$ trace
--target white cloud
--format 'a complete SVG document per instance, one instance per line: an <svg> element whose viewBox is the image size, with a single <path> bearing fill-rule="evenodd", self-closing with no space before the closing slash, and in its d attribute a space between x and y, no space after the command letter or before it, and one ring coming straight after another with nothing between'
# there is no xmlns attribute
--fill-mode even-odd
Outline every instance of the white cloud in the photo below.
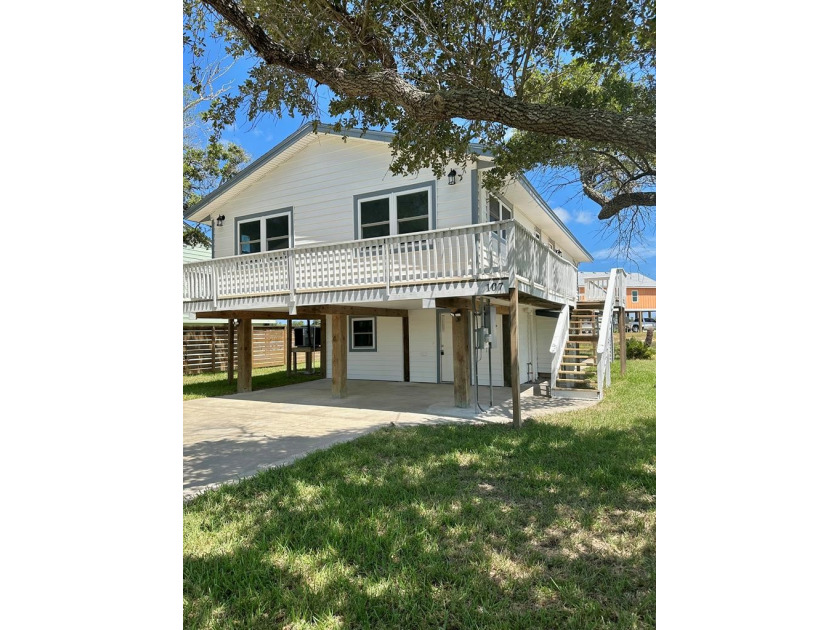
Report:
<svg viewBox="0 0 840 630"><path fill-rule="evenodd" d="M596 221L596 215L590 212L583 210L577 211L573 213L561 207L554 207L553 211L563 223L567 224L574 223L585 225L589 225Z"/></svg>
<svg viewBox="0 0 840 630"><path fill-rule="evenodd" d="M563 223L569 223L572 219L572 215L568 211L563 208L558 206L558 207L553 208L553 211Z"/></svg>

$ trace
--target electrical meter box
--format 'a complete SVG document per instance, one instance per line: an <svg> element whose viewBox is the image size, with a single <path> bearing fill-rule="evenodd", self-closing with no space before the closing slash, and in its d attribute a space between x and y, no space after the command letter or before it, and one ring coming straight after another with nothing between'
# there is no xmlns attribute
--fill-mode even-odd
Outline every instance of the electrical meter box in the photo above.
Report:
<svg viewBox="0 0 840 630"><path fill-rule="evenodd" d="M476 329L475 346L478 349L488 349L493 342L493 332L495 328L496 316L496 309L494 305L483 304L480 311L480 326Z"/></svg>

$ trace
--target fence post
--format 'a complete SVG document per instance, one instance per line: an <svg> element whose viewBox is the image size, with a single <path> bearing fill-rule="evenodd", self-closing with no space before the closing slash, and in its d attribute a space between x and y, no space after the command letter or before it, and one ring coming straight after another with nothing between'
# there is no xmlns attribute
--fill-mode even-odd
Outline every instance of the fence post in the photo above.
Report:
<svg viewBox="0 0 840 630"><path fill-rule="evenodd" d="M232 384L234 379L234 348L235 344L234 327L234 319L228 319L228 344L227 367L227 382Z"/></svg>
<svg viewBox="0 0 840 630"><path fill-rule="evenodd" d="M216 373L216 344L215 325L211 325L211 373Z"/></svg>

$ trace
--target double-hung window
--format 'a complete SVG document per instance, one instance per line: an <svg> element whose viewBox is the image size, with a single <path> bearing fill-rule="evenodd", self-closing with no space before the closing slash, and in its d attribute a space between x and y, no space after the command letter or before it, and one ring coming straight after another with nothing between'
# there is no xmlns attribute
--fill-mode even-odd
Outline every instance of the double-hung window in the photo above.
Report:
<svg viewBox="0 0 840 630"><path fill-rule="evenodd" d="M360 318L354 317L350 317L350 351L376 351L376 319L373 317L364 317Z"/></svg>
<svg viewBox="0 0 840 630"><path fill-rule="evenodd" d="M359 201L358 214L358 237L364 239L405 234L431 230L431 187L400 192L393 192Z"/></svg>
<svg viewBox="0 0 840 630"><path fill-rule="evenodd" d="M292 243L291 230L291 213L287 211L257 217L241 219L238 223L237 237L238 241L237 254L247 254L286 249L290 248Z"/></svg>
<svg viewBox="0 0 840 630"><path fill-rule="evenodd" d="M631 302L636 303L638 302L638 290L632 290L631 293Z"/></svg>

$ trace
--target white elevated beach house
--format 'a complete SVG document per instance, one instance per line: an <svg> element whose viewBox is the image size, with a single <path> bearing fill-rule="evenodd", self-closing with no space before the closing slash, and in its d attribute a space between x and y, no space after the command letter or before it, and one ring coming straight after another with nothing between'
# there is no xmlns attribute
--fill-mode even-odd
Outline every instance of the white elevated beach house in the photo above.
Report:
<svg viewBox="0 0 840 630"><path fill-rule="evenodd" d="M189 317L239 319L239 389L250 390L250 321L254 319L321 319L324 342L322 356L334 397L345 397L353 379L453 384L456 405L470 407L475 384L505 386L512 389L514 420L518 425L520 384L548 382L547 393L557 397L599 397L609 380L609 365L613 357L612 317L601 317L602 310L624 309L624 270L613 269L606 281L588 283L583 301L578 296L578 264L593 259L524 177L509 182L501 192L489 192L483 185L483 171L494 166L490 155L477 146L472 148L479 157L465 169L452 164L445 179L437 179L430 169L408 177L389 173L391 133L354 130L335 131L308 123L188 210L184 217L213 227L213 259L184 265L184 311Z"/></svg>

